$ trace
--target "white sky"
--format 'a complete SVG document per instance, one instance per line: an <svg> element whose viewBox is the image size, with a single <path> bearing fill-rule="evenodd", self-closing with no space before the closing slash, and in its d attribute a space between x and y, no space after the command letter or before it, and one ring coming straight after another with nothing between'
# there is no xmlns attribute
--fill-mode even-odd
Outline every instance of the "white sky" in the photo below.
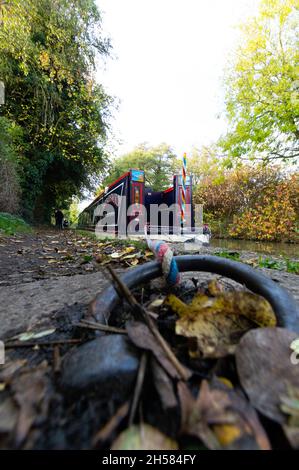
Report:
<svg viewBox="0 0 299 470"><path fill-rule="evenodd" d="M112 126L114 137L114 154L119 155L130 150L140 143L145 142L154 145L165 142L173 146L178 153L187 152L194 146L208 145L217 140L225 130L226 124L224 118L219 116L223 110L223 70L238 39L238 32L235 25L255 13L259 0L97 0L100 9L104 12L103 21L104 30L112 39L114 59L107 60L105 68L99 67L97 74L98 81L103 84L108 92L120 100L119 109L115 111Z"/></svg>

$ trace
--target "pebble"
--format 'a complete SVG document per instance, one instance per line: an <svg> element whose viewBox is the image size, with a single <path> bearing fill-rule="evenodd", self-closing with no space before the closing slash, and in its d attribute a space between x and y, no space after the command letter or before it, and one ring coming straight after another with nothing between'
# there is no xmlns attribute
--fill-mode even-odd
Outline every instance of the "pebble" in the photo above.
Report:
<svg viewBox="0 0 299 470"><path fill-rule="evenodd" d="M92 389L96 389L99 396L109 398L127 398L130 394L134 386L139 363L139 357L138 350L133 346L125 335L119 334L107 334L84 344L68 352L63 360L62 369L61 384L63 388L73 391L84 391Z"/></svg>

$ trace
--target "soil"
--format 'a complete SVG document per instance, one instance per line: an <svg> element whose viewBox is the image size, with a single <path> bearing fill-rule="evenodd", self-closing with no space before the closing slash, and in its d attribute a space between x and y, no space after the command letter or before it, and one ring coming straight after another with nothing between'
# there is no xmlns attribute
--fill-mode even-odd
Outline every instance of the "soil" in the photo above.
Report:
<svg viewBox="0 0 299 470"><path fill-rule="evenodd" d="M44 394L41 406L24 436L10 415L8 421L9 432L0 434L0 448L59 449L107 448L115 437L113 432L107 441L98 442L95 437L111 417L115 415L123 401L117 393L108 400L100 398L94 386L83 393L63 389L61 383L62 365L64 356L79 345L98 337L104 333L77 326L80 321L88 316L88 304L109 282L104 266L108 258L118 274L127 269L136 258L140 264L149 260L144 250L137 246L132 252L137 256L124 260L109 258L114 251L125 249L120 245L101 242L69 230L61 232L42 228L33 234L0 238L0 309L1 313L0 338L6 341L6 364L22 360L27 361L9 380L0 393L0 417L2 404L17 397L16 389L20 374L32 374L36 369L37 381L43 380ZM150 375L146 377L145 393L143 397L143 420L157 427L171 437L177 434L180 416L178 410L166 411L162 406ZM174 319L167 315L159 321L159 329L169 340L178 357L196 369L196 380L209 377L216 367L227 376L233 378L236 374L234 360L226 364L209 360L191 365L186 356L187 345L185 341L174 343L171 334ZM183 275L183 282L177 293L187 303L199 287L205 289L209 280L217 278L226 290L243 289L237 283L208 273L188 273ZM264 273L285 287L299 300L297 275L262 268ZM164 288L162 281L156 280L136 291L137 299L148 304L158 296ZM34 346L36 339L32 339L33 347L27 347L25 340L22 345L14 336L27 331L39 331L48 329L56 330L51 334L39 339L44 345ZM113 313L110 324L122 329L126 321L132 319L130 308L122 306ZM36 392L32 383L28 390L29 401ZM289 446L282 437L282 447ZM212 252L206 247L203 252ZM70 344L70 340L79 343Z"/></svg>

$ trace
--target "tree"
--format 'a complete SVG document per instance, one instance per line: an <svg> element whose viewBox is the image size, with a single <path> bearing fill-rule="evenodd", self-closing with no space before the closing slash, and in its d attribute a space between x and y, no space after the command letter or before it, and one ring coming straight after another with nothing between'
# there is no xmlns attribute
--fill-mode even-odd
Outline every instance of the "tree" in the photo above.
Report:
<svg viewBox="0 0 299 470"><path fill-rule="evenodd" d="M20 183L18 173L19 158L18 154L19 148L19 144L21 137L21 129L4 117L0 117L0 198L0 212L15 213L19 210Z"/></svg>
<svg viewBox="0 0 299 470"><path fill-rule="evenodd" d="M208 176L216 180L222 179L225 163L224 159L216 155L216 149L203 146L201 149L195 148L187 155L187 173L192 175L192 181L194 186L199 185L201 181L205 179ZM182 168L182 158L177 158L175 161L175 167L176 173L181 174Z"/></svg>
<svg viewBox="0 0 299 470"><path fill-rule="evenodd" d="M172 179L175 168L175 155L171 147L164 143L152 148L146 144L141 144L131 152L115 160L110 170L109 175L104 181L104 186L109 184L131 168L143 169L145 172L146 183L155 191L160 191L169 187L172 183Z"/></svg>
<svg viewBox="0 0 299 470"><path fill-rule="evenodd" d="M23 129L22 180L24 211L27 216L33 215L40 220L45 219L49 220L51 212L56 205L60 205L75 195L80 195L82 189L89 186L94 173L100 171L106 159L104 147L106 136L107 122L111 100L100 85L96 83L93 76L97 57L108 55L110 46L108 42L101 37L101 17L94 0L8 0L0 5L0 75L6 86L6 103L1 110L8 119L12 120Z"/></svg>
<svg viewBox="0 0 299 470"><path fill-rule="evenodd" d="M253 159L258 158L268 161L273 159L294 160L299 156L299 92L298 69L299 50L298 33L298 16L299 0L262 0L258 16L252 19L242 26L243 39L235 54L233 62L228 71L226 81L226 111L230 128L228 134L220 140L220 144L227 154L234 157L248 156Z"/></svg>

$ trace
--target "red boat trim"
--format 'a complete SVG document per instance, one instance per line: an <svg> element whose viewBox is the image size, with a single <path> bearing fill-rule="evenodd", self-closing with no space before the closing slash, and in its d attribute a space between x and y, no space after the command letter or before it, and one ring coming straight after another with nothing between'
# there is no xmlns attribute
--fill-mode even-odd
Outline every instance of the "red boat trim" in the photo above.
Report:
<svg viewBox="0 0 299 470"><path fill-rule="evenodd" d="M167 193L173 191L174 189L174 187L171 187L163 191L163 193Z"/></svg>
<svg viewBox="0 0 299 470"><path fill-rule="evenodd" d="M130 174L130 171L127 172L122 175L116 180L108 186L108 189L112 188L115 184L122 180L122 179Z"/></svg>

